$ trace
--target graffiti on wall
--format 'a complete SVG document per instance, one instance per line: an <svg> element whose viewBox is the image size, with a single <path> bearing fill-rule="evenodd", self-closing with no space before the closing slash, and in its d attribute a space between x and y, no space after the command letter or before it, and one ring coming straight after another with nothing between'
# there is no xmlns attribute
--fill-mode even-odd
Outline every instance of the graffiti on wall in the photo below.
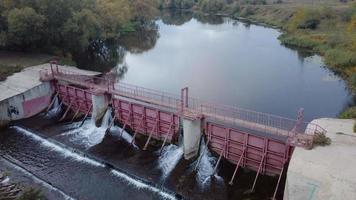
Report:
<svg viewBox="0 0 356 200"><path fill-rule="evenodd" d="M19 111L17 107L11 105L11 107L10 105L7 109L7 113L9 118L12 118L13 115L19 115Z"/></svg>

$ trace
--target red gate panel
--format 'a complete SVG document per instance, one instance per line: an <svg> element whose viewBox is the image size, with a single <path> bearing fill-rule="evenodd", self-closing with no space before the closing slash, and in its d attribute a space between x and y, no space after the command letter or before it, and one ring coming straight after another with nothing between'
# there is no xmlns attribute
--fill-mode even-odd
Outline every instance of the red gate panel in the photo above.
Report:
<svg viewBox="0 0 356 200"><path fill-rule="evenodd" d="M275 140L265 137L257 136L235 129L227 128L221 125L215 124L210 122L206 122L205 127L205 132L209 145L210 149L219 154L223 153L222 155L229 161L235 164L237 164L242 155L240 166L248 168L257 171L262 161L262 168L260 173L267 174L278 175L287 161L288 161L291 155L291 146L282 141Z"/></svg>
<svg viewBox="0 0 356 200"><path fill-rule="evenodd" d="M178 138L179 122L179 117L175 114L170 112L164 111L141 104L137 103L131 103L131 102L115 98L113 101L113 108L115 112L116 117L122 124L126 124L128 126L133 130L138 132L140 134L146 135L150 135L154 138L160 140L164 140L167 136L167 141L171 142Z"/></svg>
<svg viewBox="0 0 356 200"><path fill-rule="evenodd" d="M82 112L86 113L87 111L91 110L92 104L92 93L88 90L82 89L80 88L67 85L57 84L57 91L59 95L59 97L63 103L63 104L67 106L71 105L71 109L75 111L79 110L78 109Z"/></svg>

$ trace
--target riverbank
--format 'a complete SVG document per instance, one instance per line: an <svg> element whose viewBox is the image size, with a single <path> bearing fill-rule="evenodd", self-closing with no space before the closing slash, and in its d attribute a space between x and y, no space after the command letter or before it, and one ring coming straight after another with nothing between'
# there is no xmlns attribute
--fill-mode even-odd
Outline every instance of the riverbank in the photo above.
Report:
<svg viewBox="0 0 356 200"><path fill-rule="evenodd" d="M196 12L200 12L219 15L228 16L233 18L247 20L252 22L269 26L281 29L283 32L279 39L283 45L305 52L321 55L324 59L326 66L344 79L347 83L352 92L356 92L356 3L321 2L313 4L309 3L304 4L295 2L260 5L241 4L237 3L223 5L218 9L212 9L215 7L208 7L203 4L197 4L192 9Z"/></svg>
<svg viewBox="0 0 356 200"><path fill-rule="evenodd" d="M330 146L318 147L314 148L311 150L307 150L300 148L295 149L289 165L284 195L284 199L290 200L309 199L321 200L322 199L356 199L356 188L354 187L356 183L356 177L354 167L350 167L356 165L355 157L356 155L356 135L353 131L354 120L333 119L329 118L325 118L312 121L312 122L323 127L327 130L326 136L332 139Z"/></svg>
<svg viewBox="0 0 356 200"><path fill-rule="evenodd" d="M39 65L42 64L47 63L52 59L55 57L47 54L33 53L18 52L6 51L0 51L0 81L5 81L7 78L15 73L19 72L25 68L31 66Z"/></svg>

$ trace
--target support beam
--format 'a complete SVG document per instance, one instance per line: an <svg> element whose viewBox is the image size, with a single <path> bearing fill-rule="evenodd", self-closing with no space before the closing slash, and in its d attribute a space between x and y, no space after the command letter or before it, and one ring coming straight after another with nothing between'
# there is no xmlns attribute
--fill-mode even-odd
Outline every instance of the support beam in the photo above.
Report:
<svg viewBox="0 0 356 200"><path fill-rule="evenodd" d="M113 118L105 132L107 134L111 128L114 124L116 119L117 114L115 111L115 114Z"/></svg>
<svg viewBox="0 0 356 200"><path fill-rule="evenodd" d="M208 148L208 145L210 141L210 140L209 138L205 146L204 145L204 149L198 159L197 163L195 167L195 171L196 171L201 161L201 160Z"/></svg>
<svg viewBox="0 0 356 200"><path fill-rule="evenodd" d="M141 119L139 126L138 125L138 129L137 127L134 133L132 140L130 144L131 146L134 142L139 129L142 125L143 124L145 115L143 113Z"/></svg>
<svg viewBox="0 0 356 200"><path fill-rule="evenodd" d="M274 193L272 200L277 200L275 198L278 190L282 175L284 171L284 167L283 167L280 173L276 187Z"/></svg>
<svg viewBox="0 0 356 200"><path fill-rule="evenodd" d="M267 154L264 153L261 160L258 171L257 172L253 185L251 189L251 192L253 192L257 181L259 175L262 167L263 161L264 163L265 155Z"/></svg>
<svg viewBox="0 0 356 200"><path fill-rule="evenodd" d="M122 135L126 127L130 120L131 116L131 110L128 115L128 117L125 122L123 127L122 128L122 129L119 135L121 135L118 137L122 137Z"/></svg>
<svg viewBox="0 0 356 200"><path fill-rule="evenodd" d="M69 106L67 108L64 114L60 120L59 121L65 120L64 119L68 113L72 105L73 101L71 101Z"/></svg>
<svg viewBox="0 0 356 200"><path fill-rule="evenodd" d="M214 168L213 174L210 175L213 176L216 172L218 166L220 162L222 157L226 150L226 145L225 143L224 148L221 152L218 160Z"/></svg>
<svg viewBox="0 0 356 200"><path fill-rule="evenodd" d="M169 128L168 132L167 132L162 145L160 149L160 155L162 151L164 146L165 146L167 140L172 129L174 125L174 121L172 121Z"/></svg>
<svg viewBox="0 0 356 200"><path fill-rule="evenodd" d="M50 108L51 109L55 102L58 97L59 93L59 91L58 91L53 98L50 104L47 108L46 112L49 112Z"/></svg>
<svg viewBox="0 0 356 200"><path fill-rule="evenodd" d="M158 124L158 118L157 121L155 123L154 127L153 127L147 140L143 149L143 150L147 150L147 147L152 137L152 135L157 128Z"/></svg>
<svg viewBox="0 0 356 200"><path fill-rule="evenodd" d="M84 123L90 113L92 109L92 105L91 103L90 108L87 112L82 121L79 127L81 127Z"/></svg>
<svg viewBox="0 0 356 200"><path fill-rule="evenodd" d="M71 120L72 123L76 117L79 113L81 108L81 105L80 105L74 115L72 119Z"/></svg>
<svg viewBox="0 0 356 200"><path fill-rule="evenodd" d="M237 164L232 177L229 183L229 185L233 185L233 182L239 167L241 162L243 159L245 151L246 148L244 148Z"/></svg>

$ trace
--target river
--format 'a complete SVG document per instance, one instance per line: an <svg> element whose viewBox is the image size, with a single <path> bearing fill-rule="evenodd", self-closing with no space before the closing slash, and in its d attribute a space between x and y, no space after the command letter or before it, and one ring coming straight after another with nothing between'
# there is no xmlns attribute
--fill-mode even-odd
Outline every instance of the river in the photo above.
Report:
<svg viewBox="0 0 356 200"><path fill-rule="evenodd" d="M309 120L319 117L334 117L347 106L353 102L344 82L325 67L320 57L311 55L282 46L277 38L281 34L278 30L221 17L201 16L188 13L165 13L147 30L123 37L121 41L122 47L116 48L111 53L110 45L102 51L110 55L102 69L95 65L86 65L91 59L80 62L83 68L105 71L113 70L120 72L121 81L150 88L179 94L181 88L188 86L190 90L190 95L211 102L227 104L288 117L295 118L299 108L305 108L305 119ZM182 199L269 199L273 194L278 177L260 176L254 193L248 192L254 180L255 172L240 169L234 186L228 185L234 169L234 165L224 162L220 165L216 175L212 176L216 157L208 152L202 156L202 161L195 172L196 161L185 161L182 157L182 148L178 145L167 145L161 154L155 146L145 152L128 144L132 137L125 132L123 138L118 137L119 127L112 128L109 134L104 134L111 117L107 114L101 127L95 127L90 119L80 128L80 122L68 123L58 123L61 111L55 107L50 113L41 115L14 123L0 134L1 169L11 172L16 179L25 185L39 185L50 199Z"/></svg>

